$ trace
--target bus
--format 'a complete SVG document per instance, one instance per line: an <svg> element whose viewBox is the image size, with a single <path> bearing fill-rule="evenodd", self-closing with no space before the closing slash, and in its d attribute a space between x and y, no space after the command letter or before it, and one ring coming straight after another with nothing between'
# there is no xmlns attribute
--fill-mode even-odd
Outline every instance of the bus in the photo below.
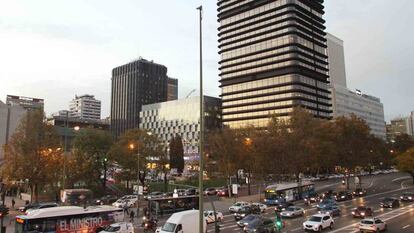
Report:
<svg viewBox="0 0 414 233"><path fill-rule="evenodd" d="M265 190L265 197L264 202L268 205L275 205L280 202L287 201L293 201L302 199L305 196L310 193L315 192L314 183L307 181L301 181L303 182L281 183L275 184L267 186Z"/></svg>
<svg viewBox="0 0 414 233"><path fill-rule="evenodd" d="M35 210L26 215L16 216L15 223L15 233L49 232L64 233L94 233L100 231L103 227L114 223L124 221L124 213L122 209L110 206L100 205L102 206L92 206L85 208L77 206L64 206Z"/></svg>
<svg viewBox="0 0 414 233"><path fill-rule="evenodd" d="M198 195L190 195L186 196L170 197L152 198L148 200L148 204L149 214L159 216L159 215L170 214L186 210L197 209L198 209L198 199L199 201Z"/></svg>

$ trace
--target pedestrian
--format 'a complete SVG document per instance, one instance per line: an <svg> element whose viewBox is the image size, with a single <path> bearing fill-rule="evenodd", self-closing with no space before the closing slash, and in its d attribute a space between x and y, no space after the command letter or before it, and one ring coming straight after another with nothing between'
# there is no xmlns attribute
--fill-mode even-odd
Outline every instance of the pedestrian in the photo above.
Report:
<svg viewBox="0 0 414 233"><path fill-rule="evenodd" d="M129 214L128 209L129 209L128 204L126 201L123 206L124 212L127 214Z"/></svg>
<svg viewBox="0 0 414 233"><path fill-rule="evenodd" d="M130 215L130 222L133 223L134 221L134 216L135 214L133 210L131 210Z"/></svg>
<svg viewBox="0 0 414 233"><path fill-rule="evenodd" d="M15 203L15 201L13 197L11 201L12 205L12 209L14 209Z"/></svg>

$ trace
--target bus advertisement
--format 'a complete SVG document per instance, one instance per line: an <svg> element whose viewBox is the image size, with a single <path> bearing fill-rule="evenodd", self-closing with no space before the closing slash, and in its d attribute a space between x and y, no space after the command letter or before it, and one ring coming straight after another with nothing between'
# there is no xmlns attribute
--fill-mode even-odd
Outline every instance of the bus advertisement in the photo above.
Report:
<svg viewBox="0 0 414 233"><path fill-rule="evenodd" d="M36 232L76 233L80 232L85 233L93 233L98 232L105 226L115 223L120 222L124 220L124 213L122 209L110 206L105 206L91 206L87 208L84 208L76 206L66 206L49 208L36 210L31 212L27 215L16 216L15 233Z"/></svg>

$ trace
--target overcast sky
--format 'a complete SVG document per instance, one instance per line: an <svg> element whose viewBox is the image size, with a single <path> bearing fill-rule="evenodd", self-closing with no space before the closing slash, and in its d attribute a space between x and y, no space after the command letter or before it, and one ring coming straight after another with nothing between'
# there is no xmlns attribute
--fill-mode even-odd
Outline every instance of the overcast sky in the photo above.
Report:
<svg viewBox="0 0 414 233"><path fill-rule="evenodd" d="M184 97L193 89L198 87L198 15L195 8L201 4L201 0L65 0L0 0L0 100L5 100L7 94L20 95L45 99L45 107L47 114L68 108L68 102L77 94L93 94L102 101L102 117L110 116L110 81L112 68L128 62L140 56L164 65L168 67L168 75L179 79L179 96ZM413 30L414 0L329 0L325 2L326 9L327 31L344 40L346 61L347 83L351 89L360 89L365 93L380 97L384 105L386 119L406 114L414 109L414 34ZM218 85L217 23L216 0L204 0L204 60L205 94L218 96L220 92Z"/></svg>

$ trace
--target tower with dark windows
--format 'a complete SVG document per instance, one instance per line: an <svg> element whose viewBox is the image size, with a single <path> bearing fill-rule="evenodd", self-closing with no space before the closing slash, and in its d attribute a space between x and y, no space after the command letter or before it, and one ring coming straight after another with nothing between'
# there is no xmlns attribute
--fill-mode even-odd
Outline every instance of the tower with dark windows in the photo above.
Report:
<svg viewBox="0 0 414 233"><path fill-rule="evenodd" d="M306 108L317 117L324 118L330 118L331 108L328 86L329 82L327 57L326 55L325 22L322 18L324 11L323 0L218 0L219 41L220 67L220 81L222 104L223 124L235 129L248 126L265 127L272 115L281 118L288 118L294 107L299 106Z"/></svg>

